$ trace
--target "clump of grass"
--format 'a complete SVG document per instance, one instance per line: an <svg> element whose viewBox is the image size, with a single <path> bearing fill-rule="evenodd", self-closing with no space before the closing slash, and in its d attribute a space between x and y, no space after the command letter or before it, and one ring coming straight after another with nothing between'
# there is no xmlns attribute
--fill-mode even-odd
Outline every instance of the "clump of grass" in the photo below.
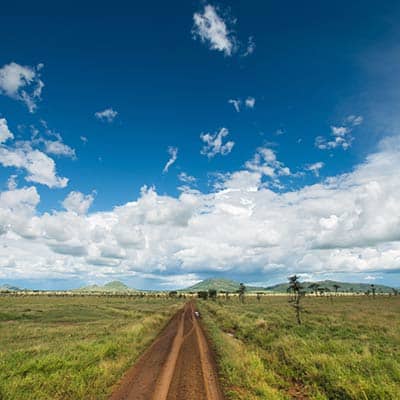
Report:
<svg viewBox="0 0 400 400"><path fill-rule="evenodd" d="M3 297L0 301L0 315L2 319L0 326L0 400L39 399L43 400L94 399L104 399L108 397L112 387L153 339L169 318L182 305L178 300L152 299L133 299L98 297L63 298L27 297L23 298Z"/></svg>
<svg viewBox="0 0 400 400"><path fill-rule="evenodd" d="M376 297L375 301L367 298L338 297L331 302L324 298L306 297L303 301L307 311L303 316L303 325L297 324L286 297L264 297L260 303L249 299L244 305L234 301L223 303L200 302L205 322L214 341L220 358L221 371L230 399L273 399L277 398L318 399L400 399L400 299L396 297ZM256 388L268 388L268 396L261 390Z"/></svg>

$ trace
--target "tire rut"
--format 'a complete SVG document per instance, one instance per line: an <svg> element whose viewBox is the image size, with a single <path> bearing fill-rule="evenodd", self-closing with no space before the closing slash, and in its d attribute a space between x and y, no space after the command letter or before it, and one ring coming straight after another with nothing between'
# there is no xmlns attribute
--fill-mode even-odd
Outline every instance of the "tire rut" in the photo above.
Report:
<svg viewBox="0 0 400 400"><path fill-rule="evenodd" d="M137 362L126 374L110 398L112 400L223 400L223 395L219 385L216 369L216 364L200 323L194 316L194 304L190 302L174 315L165 328L153 343Z"/></svg>

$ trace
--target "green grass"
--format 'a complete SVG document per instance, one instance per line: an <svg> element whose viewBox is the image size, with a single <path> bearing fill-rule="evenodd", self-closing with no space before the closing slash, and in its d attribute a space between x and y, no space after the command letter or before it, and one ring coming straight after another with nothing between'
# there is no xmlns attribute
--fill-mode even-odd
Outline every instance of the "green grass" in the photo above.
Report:
<svg viewBox="0 0 400 400"><path fill-rule="evenodd" d="M386 399L400 400L400 297L378 297L374 300L366 297L351 298L347 297L335 297L332 302L326 298L306 297L303 301L306 312L303 316L304 323L300 327L296 324L293 310L285 297L272 296L263 298L259 304L255 298L250 299L243 305L236 300L198 301L204 320L217 352L222 380L229 399L336 399L340 400L351 399L377 400Z"/></svg>
<svg viewBox="0 0 400 400"><path fill-rule="evenodd" d="M0 297L0 400L93 399L99 400L107 398L112 387L153 339L172 314L183 304L177 300L157 299L150 298L70 297L64 298L40 296L36 297Z"/></svg>

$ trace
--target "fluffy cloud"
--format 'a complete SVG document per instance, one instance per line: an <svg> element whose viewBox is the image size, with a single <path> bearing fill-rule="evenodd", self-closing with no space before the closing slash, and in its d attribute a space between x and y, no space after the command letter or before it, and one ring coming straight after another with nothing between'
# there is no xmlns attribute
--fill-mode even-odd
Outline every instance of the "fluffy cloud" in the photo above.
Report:
<svg viewBox="0 0 400 400"><path fill-rule="evenodd" d="M247 108L254 108L255 104L256 101L254 97L249 97L245 100L245 104Z"/></svg>
<svg viewBox="0 0 400 400"><path fill-rule="evenodd" d="M247 161L245 165L248 170L259 173L268 177L273 178L280 176L289 176L291 173L290 169L281 162L277 160L276 153L272 149L265 147L259 147L254 156L251 160Z"/></svg>
<svg viewBox="0 0 400 400"><path fill-rule="evenodd" d="M119 113L111 108L109 108L102 111L96 112L95 115L96 118L101 121L105 121L109 123L113 122L113 121L117 116L118 114Z"/></svg>
<svg viewBox="0 0 400 400"><path fill-rule="evenodd" d="M7 122L8 121L4 118L0 118L0 144L4 143L9 139L13 139L14 137L13 133L9 130Z"/></svg>
<svg viewBox="0 0 400 400"><path fill-rule="evenodd" d="M254 37L252 36L248 37L247 44L243 44L236 36L236 34L233 29L233 25L236 23L236 19L229 16L228 12L221 13L221 10L209 4L206 4L202 12L198 12L193 15L193 22L194 22L192 30L193 37L200 39L202 43L207 43L210 49L223 52L225 56L230 56L240 51L242 57L246 57L254 53L256 47Z"/></svg>
<svg viewBox="0 0 400 400"><path fill-rule="evenodd" d="M163 173L167 173L169 169L170 166L175 163L176 159L177 161L178 149L175 147L171 147L171 145L168 149L168 153L170 157L163 169Z"/></svg>
<svg viewBox="0 0 400 400"><path fill-rule="evenodd" d="M211 5L206 5L202 13L200 12L193 15L194 26L192 31L195 37L197 37L204 43L209 43L210 49L223 52L227 56L231 56L235 50L235 46L236 39L232 31L228 29L226 21L218 14L216 8Z"/></svg>
<svg viewBox="0 0 400 400"><path fill-rule="evenodd" d="M48 154L50 154L68 157L74 159L76 158L75 150L61 141L62 140L57 140L55 141L45 141L45 149Z"/></svg>
<svg viewBox="0 0 400 400"><path fill-rule="evenodd" d="M200 136L201 140L205 143L201 151L201 154L206 155L209 159L217 155L217 154L226 155L230 153L235 144L233 141L229 141L222 143L224 138L230 134L227 128L221 128L220 131L213 134L209 133L202 133Z"/></svg>
<svg viewBox="0 0 400 400"><path fill-rule="evenodd" d="M331 126L331 138L328 139L324 137L320 136L316 137L315 142L315 146L321 150L329 150L334 149L340 147L346 151L351 145L354 139L352 135L353 128L359 125L364 121L362 116L349 115L345 120L345 124L342 126Z"/></svg>
<svg viewBox="0 0 400 400"><path fill-rule="evenodd" d="M363 117L361 116L351 115L347 117L346 120L347 123L353 126L357 126L363 123Z"/></svg>
<svg viewBox="0 0 400 400"><path fill-rule="evenodd" d="M190 175L189 176L186 172L182 172L178 175L178 179L182 182L192 184L196 182L196 178Z"/></svg>
<svg viewBox="0 0 400 400"><path fill-rule="evenodd" d="M57 176L55 162L44 153L36 149L32 149L31 145L27 142L22 142L16 147L12 148L4 147L0 147L0 163L5 167L13 167L27 171L26 181L38 183L45 185L51 188L62 188L67 186L68 180L67 178Z"/></svg>
<svg viewBox="0 0 400 400"><path fill-rule="evenodd" d="M1 93L11 98L24 102L31 113L35 111L37 107L37 103L41 98L41 94L44 84L40 77L40 71L44 65L39 63L36 67L24 66L20 65L14 62L9 63L0 68L0 93Z"/></svg>
<svg viewBox="0 0 400 400"><path fill-rule="evenodd" d="M400 183L396 175L400 165L400 137L383 140L377 151L369 156L352 171L293 191L275 192L262 183L261 176L275 178L289 173L270 148L260 148L242 171L236 171L224 177L223 184L210 193L183 193L177 198L158 194L155 189L144 187L137 199L105 212L86 213L93 198L76 192L71 193L64 202L67 211L39 214L36 208L40 198L34 187L5 191L0 194L0 229L3 245L0 249L0 265L8 265L0 270L0 276L4 279L11 277L80 277L84 279L105 279L116 276L165 278L165 284L170 288L175 276L189 276L193 280L201 273L222 273L238 276L256 275L265 279L272 274L282 277L294 272L308 274L357 273L372 274L398 270L400 266L400 216L397 209L400 199Z"/></svg>
<svg viewBox="0 0 400 400"><path fill-rule="evenodd" d="M67 196L62 203L63 207L68 211L76 213L82 215L86 214L92 203L95 197L91 194L89 195L85 195L80 192L72 191Z"/></svg>
<svg viewBox="0 0 400 400"><path fill-rule="evenodd" d="M317 163L310 164L305 167L306 171L310 171L315 174L314 175L318 177L319 175L319 170L323 168L325 164L322 162L315 162Z"/></svg>

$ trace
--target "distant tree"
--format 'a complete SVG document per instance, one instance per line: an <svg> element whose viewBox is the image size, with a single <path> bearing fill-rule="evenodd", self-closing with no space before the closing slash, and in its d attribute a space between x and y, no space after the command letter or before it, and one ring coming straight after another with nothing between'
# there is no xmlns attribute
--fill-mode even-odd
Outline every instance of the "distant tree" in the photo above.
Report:
<svg viewBox="0 0 400 400"><path fill-rule="evenodd" d="M296 318L297 322L299 325L302 323L301 318L301 313L303 309L301 305L301 300L305 293L306 292L302 291L303 288L301 284L297 275L292 275L294 276L289 277L289 286L288 291L292 292L292 296L289 300L290 304L291 303L295 310Z"/></svg>
<svg viewBox="0 0 400 400"><path fill-rule="evenodd" d="M316 293L314 294L318 295L318 289L319 285L317 283L313 283L309 285L308 288L311 289L312 293Z"/></svg>
<svg viewBox="0 0 400 400"><path fill-rule="evenodd" d="M261 298L261 293L257 293L256 297L257 297L258 302L260 302Z"/></svg>
<svg viewBox="0 0 400 400"><path fill-rule="evenodd" d="M376 288L374 284L372 284L370 285L371 289L373 298L375 298L376 294Z"/></svg>
<svg viewBox="0 0 400 400"><path fill-rule="evenodd" d="M397 289L393 288L392 289L393 295L396 296L400 293L399 292Z"/></svg>
<svg viewBox="0 0 400 400"><path fill-rule="evenodd" d="M242 303L244 303L244 300L246 288L244 284L242 283L240 283L238 291L239 295L239 298Z"/></svg>
<svg viewBox="0 0 400 400"><path fill-rule="evenodd" d="M177 297L178 292L176 291L170 291L168 295L169 295L170 298L174 298Z"/></svg>
<svg viewBox="0 0 400 400"><path fill-rule="evenodd" d="M198 298L206 300L208 299L208 292L206 291L201 291L197 292L197 294Z"/></svg>
<svg viewBox="0 0 400 400"><path fill-rule="evenodd" d="M208 292L208 297L213 300L215 300L217 297L217 290L215 289L209 289Z"/></svg>
<svg viewBox="0 0 400 400"><path fill-rule="evenodd" d="M338 290L341 286L337 284L335 284L332 286L334 287L335 295L336 297L337 295Z"/></svg>

